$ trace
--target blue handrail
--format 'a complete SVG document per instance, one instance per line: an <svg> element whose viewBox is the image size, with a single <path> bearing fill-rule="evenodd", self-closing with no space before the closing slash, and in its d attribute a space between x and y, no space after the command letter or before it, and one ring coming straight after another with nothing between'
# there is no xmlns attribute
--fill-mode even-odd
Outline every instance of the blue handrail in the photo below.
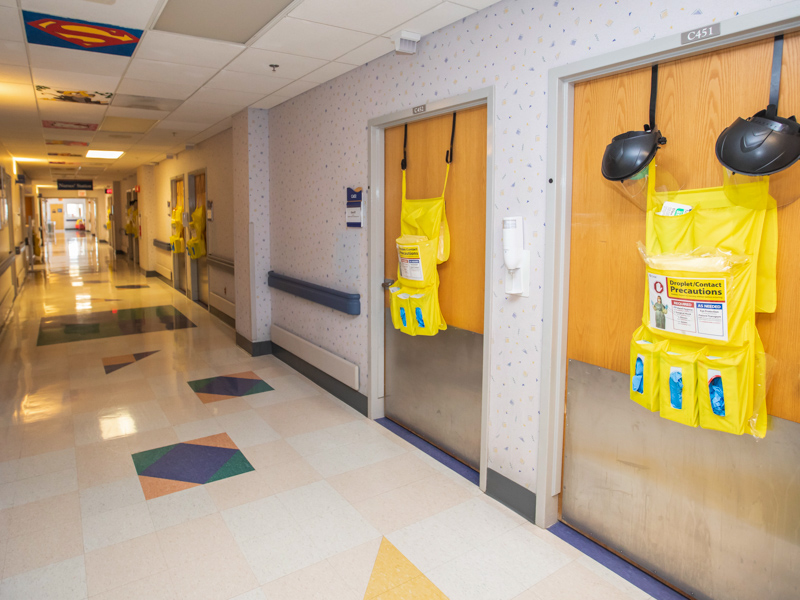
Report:
<svg viewBox="0 0 800 600"><path fill-rule="evenodd" d="M324 287L270 271L268 275L268 286L297 296L350 315L360 315L360 294L343 292Z"/></svg>

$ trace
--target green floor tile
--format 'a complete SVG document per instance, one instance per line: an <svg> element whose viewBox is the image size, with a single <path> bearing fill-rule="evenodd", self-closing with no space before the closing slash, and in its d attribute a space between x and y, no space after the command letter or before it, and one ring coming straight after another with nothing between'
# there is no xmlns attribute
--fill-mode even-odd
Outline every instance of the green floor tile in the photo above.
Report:
<svg viewBox="0 0 800 600"><path fill-rule="evenodd" d="M241 451L239 451L231 457L208 481L207 483L227 478L245 473L250 471L254 471L253 467L246 458Z"/></svg>

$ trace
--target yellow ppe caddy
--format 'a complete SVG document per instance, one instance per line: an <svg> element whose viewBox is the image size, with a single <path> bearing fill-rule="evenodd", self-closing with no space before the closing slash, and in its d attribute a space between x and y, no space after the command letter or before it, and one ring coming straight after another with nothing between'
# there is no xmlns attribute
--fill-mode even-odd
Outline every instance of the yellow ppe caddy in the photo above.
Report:
<svg viewBox="0 0 800 600"><path fill-rule="evenodd" d="M182 222L182 208L179 208L172 211L171 221L172 233L170 237L170 245L173 253L182 253L184 250L184 241L181 233L183 225Z"/></svg>
<svg viewBox="0 0 800 600"><path fill-rule="evenodd" d="M189 256L193 259L197 259L206 255L205 233L206 223L205 207L199 206L192 214L191 221L191 225L195 235L189 239L186 245Z"/></svg>
<svg viewBox="0 0 800 600"><path fill-rule="evenodd" d="M647 270L642 325L634 334L631 345L631 399L666 418L677 422L740 435L748 432L762 438L766 431L766 357L755 323L755 312L773 312L776 306L777 206L769 194L767 177L738 185L730 185L728 174L723 187L667 193L655 191L655 164L651 163L648 175L646 243L642 251Z"/></svg>
<svg viewBox="0 0 800 600"><path fill-rule="evenodd" d="M446 172L441 196L427 199L407 199L406 168L407 164L406 153L408 126L405 127L404 142L404 157L401 163L402 173L401 234L396 241L399 262L396 286L390 288L390 302L393 327L409 335L432 336L447 328L440 306L438 294L439 284L437 265L446 261L450 254L450 236L445 207L445 194L453 153L453 145L456 117L454 112L450 151L446 153Z"/></svg>

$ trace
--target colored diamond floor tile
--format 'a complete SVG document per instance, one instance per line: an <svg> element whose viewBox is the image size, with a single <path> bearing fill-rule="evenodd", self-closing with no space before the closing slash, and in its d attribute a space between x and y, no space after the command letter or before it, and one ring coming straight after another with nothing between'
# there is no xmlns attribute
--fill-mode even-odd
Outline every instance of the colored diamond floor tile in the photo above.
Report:
<svg viewBox="0 0 800 600"><path fill-rule="evenodd" d="M448 600L446 596L390 542L384 536L382 540L365 595L364 600L377 599L381 600L415 598L435 600Z"/></svg>
<svg viewBox="0 0 800 600"><path fill-rule="evenodd" d="M252 466L228 435L222 433L182 443L174 444L133 454L132 458L146 499L151 499L192 487L231 477L254 470Z"/></svg>
<svg viewBox="0 0 800 600"><path fill-rule="evenodd" d="M150 307L117 309L109 311L73 314L45 317L41 319L37 345L41 346L55 344L161 331L167 331L195 327L195 324L172 305Z"/></svg>
<svg viewBox="0 0 800 600"><path fill-rule="evenodd" d="M246 396L274 390L274 389L253 372L246 372L192 381L187 383L203 403L216 402L227 399Z"/></svg>
<svg viewBox="0 0 800 600"><path fill-rule="evenodd" d="M236 332L160 280L143 278L125 259L89 237L62 234L44 239L47 262L30 275L0 336L0 568L0 600L112 600L145 598L179 600L374 600L645 600L651 596L550 532L538 529L481 492L478 487L380 424L368 420L272 356L252 357L236 346ZM105 298L119 298L112 313ZM150 286L126 291L115 286ZM105 366L119 369L106 377Z"/></svg>
<svg viewBox="0 0 800 600"><path fill-rule="evenodd" d="M158 352L159 351L151 351L105 358L102 359L104 368L106 374L109 374L141 360Z"/></svg>

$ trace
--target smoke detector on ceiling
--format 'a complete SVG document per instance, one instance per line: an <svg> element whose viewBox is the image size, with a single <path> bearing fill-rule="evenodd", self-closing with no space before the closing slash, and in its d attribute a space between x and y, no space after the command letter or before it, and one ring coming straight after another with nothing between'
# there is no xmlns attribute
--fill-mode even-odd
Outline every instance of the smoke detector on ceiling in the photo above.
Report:
<svg viewBox="0 0 800 600"><path fill-rule="evenodd" d="M396 53L411 55L415 54L417 45L421 38L420 34L413 33L403 30L393 36L395 43Z"/></svg>

